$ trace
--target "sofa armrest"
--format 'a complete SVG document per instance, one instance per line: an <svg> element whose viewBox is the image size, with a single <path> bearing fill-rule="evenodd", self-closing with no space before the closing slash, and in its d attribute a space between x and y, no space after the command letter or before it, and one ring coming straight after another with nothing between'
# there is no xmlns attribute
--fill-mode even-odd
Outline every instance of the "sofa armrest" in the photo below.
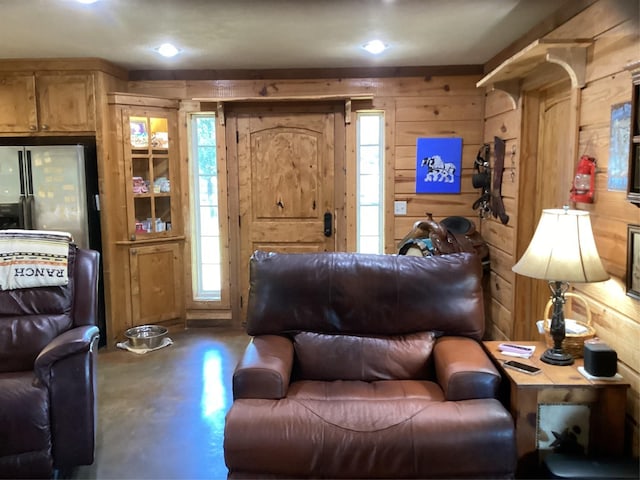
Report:
<svg viewBox="0 0 640 480"><path fill-rule="evenodd" d="M40 353L35 360L34 369L37 383L50 387L50 380L52 367L57 362L78 353L85 352L89 352L93 347L95 342L99 336L99 327L86 325L74 328L63 333L52 340Z"/></svg>
<svg viewBox="0 0 640 480"><path fill-rule="evenodd" d="M286 396L291 375L294 353L294 349L291 340L285 337L276 335L263 335L254 337L247 347L233 375L233 399L246 398L279 399Z"/></svg>
<svg viewBox="0 0 640 480"><path fill-rule="evenodd" d="M438 339L434 348L434 359L437 379L444 392L446 399L452 401L481 398L493 398L497 395L497 391L501 378L499 373L479 343L475 340L465 337L444 336Z"/></svg>
<svg viewBox="0 0 640 480"><path fill-rule="evenodd" d="M99 331L97 326L80 326L65 332L52 340L41 352L35 360L34 370L35 376L34 382L39 385L44 385L49 389L50 403L49 408L52 419L51 428L52 437L57 440L51 444L55 468L63 471L77 465L88 465L94 462L97 418L96 409L97 372L96 368Z"/></svg>

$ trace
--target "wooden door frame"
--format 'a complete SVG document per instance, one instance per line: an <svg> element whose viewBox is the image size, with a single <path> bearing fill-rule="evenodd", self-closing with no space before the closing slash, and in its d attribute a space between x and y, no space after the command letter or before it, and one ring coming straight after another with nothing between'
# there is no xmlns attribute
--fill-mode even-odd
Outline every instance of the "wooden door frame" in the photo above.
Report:
<svg viewBox="0 0 640 480"><path fill-rule="evenodd" d="M345 107L344 103L323 100L315 101L273 101L255 102L235 101L225 102L224 115L225 140L227 147L227 152L229 207L229 236L231 245L239 245L242 241L239 222L240 217L238 155L238 144L236 138L239 117L257 115L261 113L287 110L287 113L331 113L335 114L334 131L334 218L336 250L345 250L347 243L346 192L347 186L346 169L346 140ZM242 267L239 248L230 248L230 298L233 323L236 327L242 325L240 298L241 300L240 283Z"/></svg>
<svg viewBox="0 0 640 480"><path fill-rule="evenodd" d="M520 107L522 111L522 130L518 198L516 234L514 248L514 264L519 260L528 246L535 231L540 213L530 207L539 203L537 196L536 185L538 181L537 164L539 139L542 131L540 106L543 99L543 92L565 79L556 80L539 86L534 89L523 91ZM541 314L541 310L532 307L525 299L538 298L534 295L539 287L539 280L514 274L513 338L519 340L527 340L540 338L535 325ZM570 136L567 140L567 155L564 164L564 177L572 178L572 173L576 162L579 142L579 124L581 91L580 87L570 86L570 114L568 131Z"/></svg>

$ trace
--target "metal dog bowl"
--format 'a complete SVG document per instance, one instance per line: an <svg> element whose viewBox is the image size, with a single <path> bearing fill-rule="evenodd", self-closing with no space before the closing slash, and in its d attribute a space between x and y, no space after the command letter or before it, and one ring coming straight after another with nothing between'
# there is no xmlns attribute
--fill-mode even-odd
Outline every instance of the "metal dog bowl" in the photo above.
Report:
<svg viewBox="0 0 640 480"><path fill-rule="evenodd" d="M128 338L130 346L134 348L142 348L151 349L159 347L167 333L168 329L164 327L155 325L142 325L125 330L125 336Z"/></svg>

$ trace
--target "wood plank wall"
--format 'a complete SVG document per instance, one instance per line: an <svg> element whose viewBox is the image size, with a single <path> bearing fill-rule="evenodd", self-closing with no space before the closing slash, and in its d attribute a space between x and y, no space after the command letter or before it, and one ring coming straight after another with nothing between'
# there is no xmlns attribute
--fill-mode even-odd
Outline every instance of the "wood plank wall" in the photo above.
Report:
<svg viewBox="0 0 640 480"><path fill-rule="evenodd" d="M599 0L546 36L555 39L588 38L594 41L587 54L586 84L580 92L578 155L586 154L595 157L598 163L594 204L577 204L575 208L589 211L600 255L612 279L606 282L574 286L577 291L587 297L597 335L618 352L619 362L618 370L631 385L627 400L628 440L629 449L638 457L638 425L640 417L640 302L625 295L627 225L640 223L640 210L626 201L624 192L607 191L611 106L631 100L631 78L624 65L640 59L638 16L638 3L625 0ZM489 327L492 337L497 339L512 338L513 332L528 330L518 327L516 318L512 315L514 302L512 265L518 240L514 236L514 227L491 220L482 224L482 233L491 245L491 279L492 313ZM522 137L520 130L523 118L522 103L514 110L505 93L496 91L486 94L484 141L497 135L507 139L506 169L503 190L508 213L528 200L517 190L517 172L526 167L525 162L536 160L525 155L520 159L519 144ZM516 168L516 181L512 184L509 179L510 151L513 146L516 150L514 161ZM585 318L584 312L580 312L576 303L576 310L570 313L573 318ZM527 78L524 83L540 84L541 79ZM545 76L549 69L542 69L537 75ZM577 158L570 161L577 163Z"/></svg>
<svg viewBox="0 0 640 480"><path fill-rule="evenodd" d="M128 92L175 98L206 101L252 99L302 99L370 96L374 99L368 107L384 111L386 120L386 149L388 166L386 200L386 252L395 252L397 243L426 212L432 212L436 220L451 215L465 216L479 222L484 238L491 244L491 294L488 336L495 339L515 339L516 332L531 330L519 328L513 316L514 294L514 275L511 268L515 261L516 245L525 240L516 238L514 226L518 221L514 216L526 198L519 190L519 172L534 153L519 151L523 113L522 104L515 109L506 94L496 91L488 93L474 87L481 75L387 78L255 80L178 80L129 82ZM626 202L624 193L607 191L607 175L611 105L631 100L631 79L624 65L638 59L638 4L624 0L598 0L550 33L549 38L592 38L594 43L588 50L587 83L580 93L578 153L597 157L599 167L596 182L596 202L592 205L578 204L577 208L590 210L597 243L605 265L613 279L607 282L582 286L578 289L588 297L597 334L618 352L620 373L631 383L627 407L632 451L638 456L638 437L640 377L640 354L637 348L640 332L640 303L625 295L624 282L626 271L626 225L640 223L640 210ZM428 136L462 136L464 141L462 191L460 195L415 195L416 138ZM492 219L480 222L471 206L479 194L471 185L473 162L481 142L492 142L495 134L507 140L502 192L507 213L513 216L508 226ZM537 79L527 79L525 83L534 89L558 74L556 65L539 69ZM347 173L355 163L354 135L347 130ZM407 216L398 216L392 213L395 200L407 202ZM348 236L347 245L353 245L354 225L347 222ZM353 200L347 184L346 212ZM575 311L575 318L584 318L584 312Z"/></svg>
<svg viewBox="0 0 640 480"><path fill-rule="evenodd" d="M475 219L476 215L471 206L480 194L472 187L471 176L475 157L482 140L483 106L484 92L475 87L480 75L452 75L427 77L284 80L138 81L129 83L128 92L184 99L198 99L204 101L232 101L246 99L276 100L281 99L317 100L368 96L374 98L369 102L353 102L354 110L360 107L383 111L385 115L385 148L388 164L386 197L385 248L387 253L394 253L399 240L411 230L413 223L425 218L425 212L431 212L437 220L454 214ZM418 137L463 137L463 166L461 194L415 195L416 141ZM355 134L347 131L347 172L355 172L350 166L355 166ZM407 201L407 216L393 215L394 200ZM347 246L355 245L355 222L349 222ZM356 182L354 177L347 178L348 183ZM352 197L346 200L348 212Z"/></svg>

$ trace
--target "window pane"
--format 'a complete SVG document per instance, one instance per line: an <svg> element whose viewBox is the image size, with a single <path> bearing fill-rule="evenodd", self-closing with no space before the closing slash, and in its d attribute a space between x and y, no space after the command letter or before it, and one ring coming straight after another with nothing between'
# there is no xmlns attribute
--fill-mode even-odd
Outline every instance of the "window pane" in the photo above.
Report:
<svg viewBox="0 0 640 480"><path fill-rule="evenodd" d="M220 259L220 252L218 247L219 243L219 237L204 237L204 236L200 238L201 240L200 248L202 263L209 264L214 263L219 264L221 260Z"/></svg>
<svg viewBox="0 0 640 480"><path fill-rule="evenodd" d="M360 159L359 166L360 174L378 174L380 170L380 156L379 158L380 149L378 145L373 146L364 146L360 148Z"/></svg>
<svg viewBox="0 0 640 480"><path fill-rule="evenodd" d="M197 144L200 145L215 146L215 117L211 116L212 117L201 117L197 118L196 122L197 126Z"/></svg>
<svg viewBox="0 0 640 480"><path fill-rule="evenodd" d="M221 288L220 266L216 264L204 264L201 266L202 278L202 289L205 291L214 291L219 292Z"/></svg>
<svg viewBox="0 0 640 480"><path fill-rule="evenodd" d="M203 146L197 148L198 160L199 175L216 175L217 171L216 150L212 147L201 147Z"/></svg>
<svg viewBox="0 0 640 480"><path fill-rule="evenodd" d="M219 227L217 211L217 207L200 207L200 236L219 236Z"/></svg>
<svg viewBox="0 0 640 480"><path fill-rule="evenodd" d="M380 226L379 221L379 206L369 206L367 207L361 207L359 213L360 216L359 221L359 233L363 236L379 236L379 230Z"/></svg>
<svg viewBox="0 0 640 480"><path fill-rule="evenodd" d="M203 114L193 116L192 130L193 174L192 186L193 190L193 209L196 213L192 229L194 233L193 246L194 298L199 299L219 300L221 296L221 274L220 231L218 213L218 187L215 130L215 116Z"/></svg>
<svg viewBox="0 0 640 480"><path fill-rule="evenodd" d="M199 179L199 201L200 205L207 206L216 206L218 203L217 178L212 176L207 175L205 176L200 176Z"/></svg>
<svg viewBox="0 0 640 480"><path fill-rule="evenodd" d="M380 114L372 115L366 115L364 114L360 116L360 126L359 130L360 134L360 145L378 145L380 142Z"/></svg>
<svg viewBox="0 0 640 480"><path fill-rule="evenodd" d="M357 192L357 248L360 253L383 253L383 203L382 199L383 185L383 169L384 165L383 156L383 114L378 112L362 112L357 115Z"/></svg>
<svg viewBox="0 0 640 480"><path fill-rule="evenodd" d="M380 181L378 175L360 175L360 183L361 181L359 199L361 205L380 205Z"/></svg>
<svg viewBox="0 0 640 480"><path fill-rule="evenodd" d="M359 246L358 251L361 253L369 253L376 254L380 253L380 237L372 237L362 236L359 240Z"/></svg>

